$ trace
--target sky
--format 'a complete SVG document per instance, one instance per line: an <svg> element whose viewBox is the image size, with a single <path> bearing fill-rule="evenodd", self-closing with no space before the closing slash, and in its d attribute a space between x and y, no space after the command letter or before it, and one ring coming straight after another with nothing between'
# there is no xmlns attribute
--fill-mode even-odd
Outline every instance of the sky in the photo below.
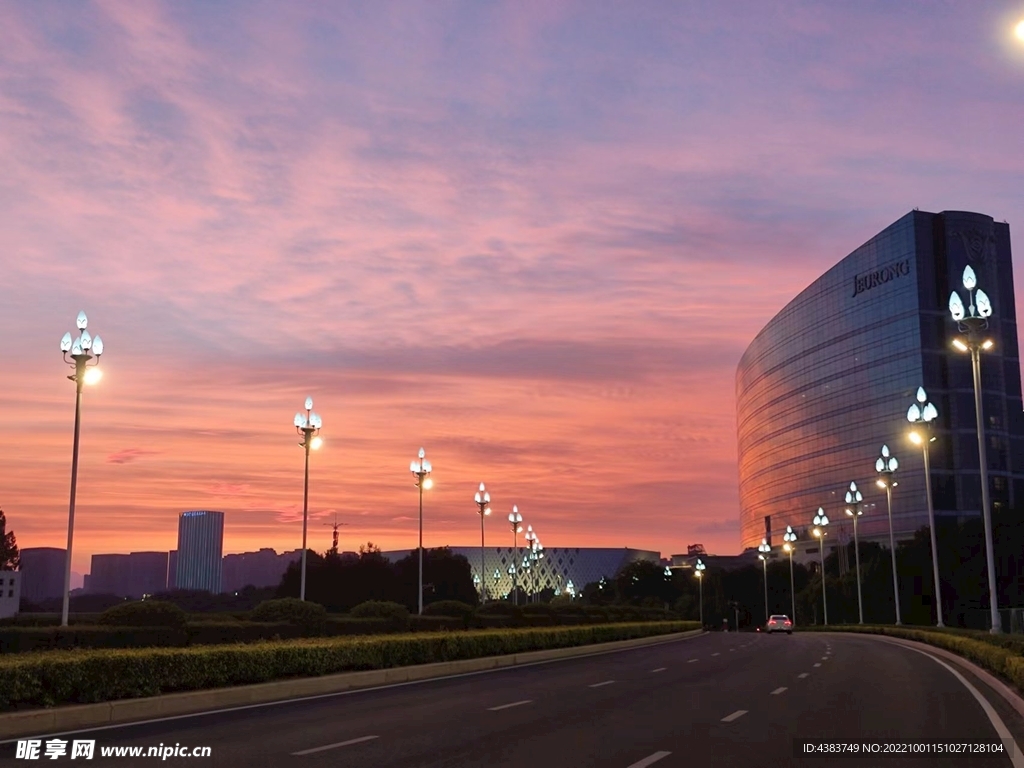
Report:
<svg viewBox="0 0 1024 768"><path fill-rule="evenodd" d="M225 511L225 553L301 545L303 455L291 420L309 394L322 417L324 446L310 458L309 543L323 552L337 516L343 550L371 541L386 550L415 547L419 500L408 465L422 445L435 470L424 500L424 545L477 545L480 529L472 494L482 480L493 498L487 543L511 545L507 515L514 503L546 546L630 546L673 554L696 542L719 554L739 550L734 370L747 343L791 298L849 252L910 210L973 210L1009 222L1014 240L1024 228L1024 42L1013 35L1024 0L931 0L580 2L59 2L0 2L0 502L21 547L66 546L75 393L58 346L82 309L104 341L103 380L84 392L73 568L87 573L92 553L173 549L182 510Z"/></svg>

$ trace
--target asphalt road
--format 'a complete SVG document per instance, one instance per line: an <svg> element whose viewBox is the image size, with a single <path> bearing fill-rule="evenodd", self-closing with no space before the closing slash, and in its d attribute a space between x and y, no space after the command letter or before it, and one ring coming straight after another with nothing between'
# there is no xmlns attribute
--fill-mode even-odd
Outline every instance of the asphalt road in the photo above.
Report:
<svg viewBox="0 0 1024 768"><path fill-rule="evenodd" d="M211 757L167 758L166 763L179 765L317 768L355 766L410 768L473 766L528 768L670 768L680 766L764 768L780 766L978 766L1004 768L1013 765L1007 755L992 757L794 757L794 739L849 743L1000 739L982 705L951 671L921 653L865 637L837 634L775 635L712 633L702 636L613 653L308 700L79 733L61 738L97 740L94 760L64 757L33 762L142 766L160 763L160 758L100 757L101 747L176 745L211 747ZM14 743L0 744L0 763L25 766L29 762L15 759Z"/></svg>

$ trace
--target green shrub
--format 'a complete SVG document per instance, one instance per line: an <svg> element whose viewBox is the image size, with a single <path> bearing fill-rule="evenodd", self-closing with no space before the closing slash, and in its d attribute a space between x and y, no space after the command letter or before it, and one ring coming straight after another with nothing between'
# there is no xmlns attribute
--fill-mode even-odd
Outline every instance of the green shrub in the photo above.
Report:
<svg viewBox="0 0 1024 768"><path fill-rule="evenodd" d="M409 618L409 628L413 631L449 631L463 629L467 627L468 616L460 617L447 616L417 615L411 615Z"/></svg>
<svg viewBox="0 0 1024 768"><path fill-rule="evenodd" d="M695 628L695 622L645 623L539 629L499 630L376 637L298 640L240 645L114 650L81 650L0 657L0 710L104 701L266 682L273 680L509 654L666 634Z"/></svg>
<svg viewBox="0 0 1024 768"><path fill-rule="evenodd" d="M69 627L0 627L0 654L11 654L37 651L66 650L80 648L131 648L169 646L185 646L188 642L188 636L184 628L158 627L130 627L73 625Z"/></svg>
<svg viewBox="0 0 1024 768"><path fill-rule="evenodd" d="M110 608L99 616L98 623L102 625L130 627L174 627L183 628L187 621L187 614L177 606L167 602L156 600L143 600L121 604Z"/></svg>
<svg viewBox="0 0 1024 768"><path fill-rule="evenodd" d="M516 615L521 612L520 608L507 601L494 601L485 603L477 608L476 613L480 615L505 615L507 616Z"/></svg>
<svg viewBox="0 0 1024 768"><path fill-rule="evenodd" d="M349 615L355 618L387 618L405 620L409 617L409 611L404 605L395 602L370 600L362 603L353 607L349 613Z"/></svg>
<svg viewBox="0 0 1024 768"><path fill-rule="evenodd" d="M423 615L432 616L464 617L474 612L473 606L463 602L454 600L442 600L428 604L424 608Z"/></svg>
<svg viewBox="0 0 1024 768"><path fill-rule="evenodd" d="M288 622L308 626L322 625L325 621L327 616L326 609L320 604L306 601L302 601L296 598L281 598L261 602L251 613L253 621L272 622Z"/></svg>
<svg viewBox="0 0 1024 768"><path fill-rule="evenodd" d="M523 606L522 611L523 615L541 615L548 616L553 614L553 611L550 605L543 603L534 603Z"/></svg>

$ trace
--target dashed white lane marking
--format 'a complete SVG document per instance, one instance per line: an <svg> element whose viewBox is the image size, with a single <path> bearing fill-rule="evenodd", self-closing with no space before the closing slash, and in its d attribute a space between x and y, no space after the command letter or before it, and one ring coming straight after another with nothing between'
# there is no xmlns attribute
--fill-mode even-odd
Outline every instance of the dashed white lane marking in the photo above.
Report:
<svg viewBox="0 0 1024 768"><path fill-rule="evenodd" d="M828 660L829 656L827 655L823 657L822 656L822 661L824 661Z"/></svg>
<svg viewBox="0 0 1024 768"><path fill-rule="evenodd" d="M711 654L714 658L714 656L718 656L721 654L718 652L716 652Z"/></svg>
<svg viewBox="0 0 1024 768"><path fill-rule="evenodd" d="M488 711L499 711L527 704L532 703L532 700L524 700L493 707L489 708L488 707Z"/></svg>
<svg viewBox="0 0 1024 768"><path fill-rule="evenodd" d="M817 668L821 666L821 663L815 663L814 662L813 667Z"/></svg>
<svg viewBox="0 0 1024 768"><path fill-rule="evenodd" d="M778 695L786 691L788 687L779 687L771 692L771 695Z"/></svg>
<svg viewBox="0 0 1024 768"><path fill-rule="evenodd" d="M615 680L609 680L597 683L588 685L593 688L600 687L615 683Z"/></svg>
<svg viewBox="0 0 1024 768"><path fill-rule="evenodd" d="M308 749L292 753L293 756L301 756L315 753L331 749L338 748L376 739L380 737L376 735L370 735L345 741Z"/></svg>
<svg viewBox="0 0 1024 768"><path fill-rule="evenodd" d="M698 661L700 659L694 658L693 659L689 659L687 663L694 663Z"/></svg>
<svg viewBox="0 0 1024 768"><path fill-rule="evenodd" d="M664 751L659 751L647 757L628 766L628 768L646 768L656 762L670 755L672 752Z"/></svg>
<svg viewBox="0 0 1024 768"><path fill-rule="evenodd" d="M723 718L722 718L721 722L732 722L736 720L744 715L749 711L745 710L737 710L731 714Z"/></svg>
<svg viewBox="0 0 1024 768"><path fill-rule="evenodd" d="M729 651L731 652L735 651L735 648L730 648Z"/></svg>
<svg viewBox="0 0 1024 768"><path fill-rule="evenodd" d="M810 673L807 673L805 672L798 675L798 678L802 679L808 677Z"/></svg>
<svg viewBox="0 0 1024 768"><path fill-rule="evenodd" d="M656 673L659 672L664 671L668 668L662 667L651 670L652 673Z"/></svg>

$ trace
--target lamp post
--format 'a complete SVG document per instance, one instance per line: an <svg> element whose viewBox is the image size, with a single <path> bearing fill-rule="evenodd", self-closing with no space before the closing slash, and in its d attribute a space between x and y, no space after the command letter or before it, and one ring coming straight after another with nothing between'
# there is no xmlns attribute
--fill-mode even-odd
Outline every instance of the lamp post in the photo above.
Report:
<svg viewBox="0 0 1024 768"><path fill-rule="evenodd" d="M917 402L910 407L907 415L908 421L916 427L910 434L911 441L923 448L926 496L929 519L937 626L944 627L942 609L941 586L939 571L936 528L930 474L930 443L935 441L935 437L931 435L931 424L938 416L937 408L929 401L923 387L919 387L916 396Z"/></svg>
<svg viewBox="0 0 1024 768"><path fill-rule="evenodd" d="M824 562L824 537L827 535L825 529L829 525L829 520L823 509L819 507L812 521L813 527L813 535L819 539L820 551L821 573L823 600L823 622L826 627L828 625L827 606L827 596L825 583Z"/></svg>
<svg viewBox="0 0 1024 768"><path fill-rule="evenodd" d="M307 397L304 404L306 415L298 411L293 420L297 433L303 437L303 441L298 444L304 449L305 459L303 507L303 521L300 587L300 600L304 602L305 596L307 547L309 468L310 450L319 448L322 444L322 439L318 436L322 423L320 416L312 411L313 402L311 397Z"/></svg>
<svg viewBox="0 0 1024 768"><path fill-rule="evenodd" d="M763 562L764 580L764 594L765 616L765 624L769 619L768 601L767 578L767 561L771 548L766 539L762 539L762 543L758 546L759 558Z"/></svg>
<svg viewBox="0 0 1024 768"><path fill-rule="evenodd" d="M418 574L418 613L422 616L423 610L423 490L432 487L432 481L429 477L432 470L431 464L425 457L425 450L421 447L418 453L418 459L411 462L410 470L416 478L415 484L419 491L419 551Z"/></svg>
<svg viewBox="0 0 1024 768"><path fill-rule="evenodd" d="M797 536L791 526L787 525L787 529L783 537L784 543L783 548L789 554L791 582L791 603L792 617L791 615L792 624L795 628L795 587L793 563L793 555L795 548L795 543Z"/></svg>
<svg viewBox="0 0 1024 768"><path fill-rule="evenodd" d="M893 525L892 510L892 488L899 484L895 479L895 473L898 467L898 460L891 455L887 445L883 445L881 449L881 455L876 459L875 468L879 475L877 482L878 486L886 490L887 499L893 583L894 588L896 625L902 625L896 554Z"/></svg>
<svg viewBox="0 0 1024 768"><path fill-rule="evenodd" d="M540 602L539 594L543 586L542 581L541 562L544 558L544 548L536 534L532 544L531 558L534 564L532 580L533 592L533 597L532 602Z"/></svg>
<svg viewBox="0 0 1024 768"><path fill-rule="evenodd" d="M522 523L523 519L522 515L518 511L517 505L513 505L512 511L507 518L514 536L514 548L510 570L513 582L513 604L518 605L518 589L517 576L518 546L517 539L518 533L523 531Z"/></svg>
<svg viewBox="0 0 1024 768"><path fill-rule="evenodd" d="M961 352L970 352L972 361L977 433L979 452L982 507L985 537L991 621L991 634L1001 633L1001 620L998 610L998 587L995 570L993 535L988 480L988 474L981 392L980 351L989 351L994 345L992 339L987 337L988 319L992 314L992 307L988 296L980 288L975 291L977 279L973 269L968 264L963 273L963 284L969 295L969 305L967 314L957 292L953 291L950 296L949 307L953 320L957 322L959 332L964 336L953 340L953 345Z"/></svg>
<svg viewBox="0 0 1024 768"><path fill-rule="evenodd" d="M80 437L80 421L83 384L95 384L102 376L102 372L96 367L103 350L103 342L99 336L92 337L87 330L88 320L84 311L80 311L76 322L80 335L73 340L70 332L65 334L61 340L60 347L65 362L73 367L76 371L67 378L76 383L76 398L69 508L69 516L61 627L67 627L68 623L74 519L76 500L78 460Z"/></svg>
<svg viewBox="0 0 1024 768"><path fill-rule="evenodd" d="M698 580L699 588L699 616L702 629L704 628L703 613L703 596L702 585L704 573L706 567L700 558L698 558L695 565L695 574Z"/></svg>
<svg viewBox="0 0 1024 768"><path fill-rule="evenodd" d="M861 504L863 497L855 482L851 482L850 487L845 496L846 506L845 513L853 519L855 546L856 573L859 619L859 623L864 624L859 553L859 544L857 520L863 514Z"/></svg>
<svg viewBox="0 0 1024 768"><path fill-rule="evenodd" d="M571 579L567 583L566 587L566 591L569 595L572 601L575 597L575 588Z"/></svg>
<svg viewBox="0 0 1024 768"><path fill-rule="evenodd" d="M527 603L531 603L532 593L532 580L533 576L531 568L531 560L533 552L533 547L536 535L531 525L528 525L524 538L527 542L526 547L527 551L524 557L523 566L530 578L529 588L525 583L523 588L527 588L531 591L527 595Z"/></svg>
<svg viewBox="0 0 1024 768"><path fill-rule="evenodd" d="M479 488L474 497L474 500L477 505L481 523L481 567L480 572L481 578L480 582L481 590L481 602L486 601L486 586L483 579L485 572L485 548L484 517L492 513L489 507L490 499L490 494L485 489L485 484L481 482Z"/></svg>

